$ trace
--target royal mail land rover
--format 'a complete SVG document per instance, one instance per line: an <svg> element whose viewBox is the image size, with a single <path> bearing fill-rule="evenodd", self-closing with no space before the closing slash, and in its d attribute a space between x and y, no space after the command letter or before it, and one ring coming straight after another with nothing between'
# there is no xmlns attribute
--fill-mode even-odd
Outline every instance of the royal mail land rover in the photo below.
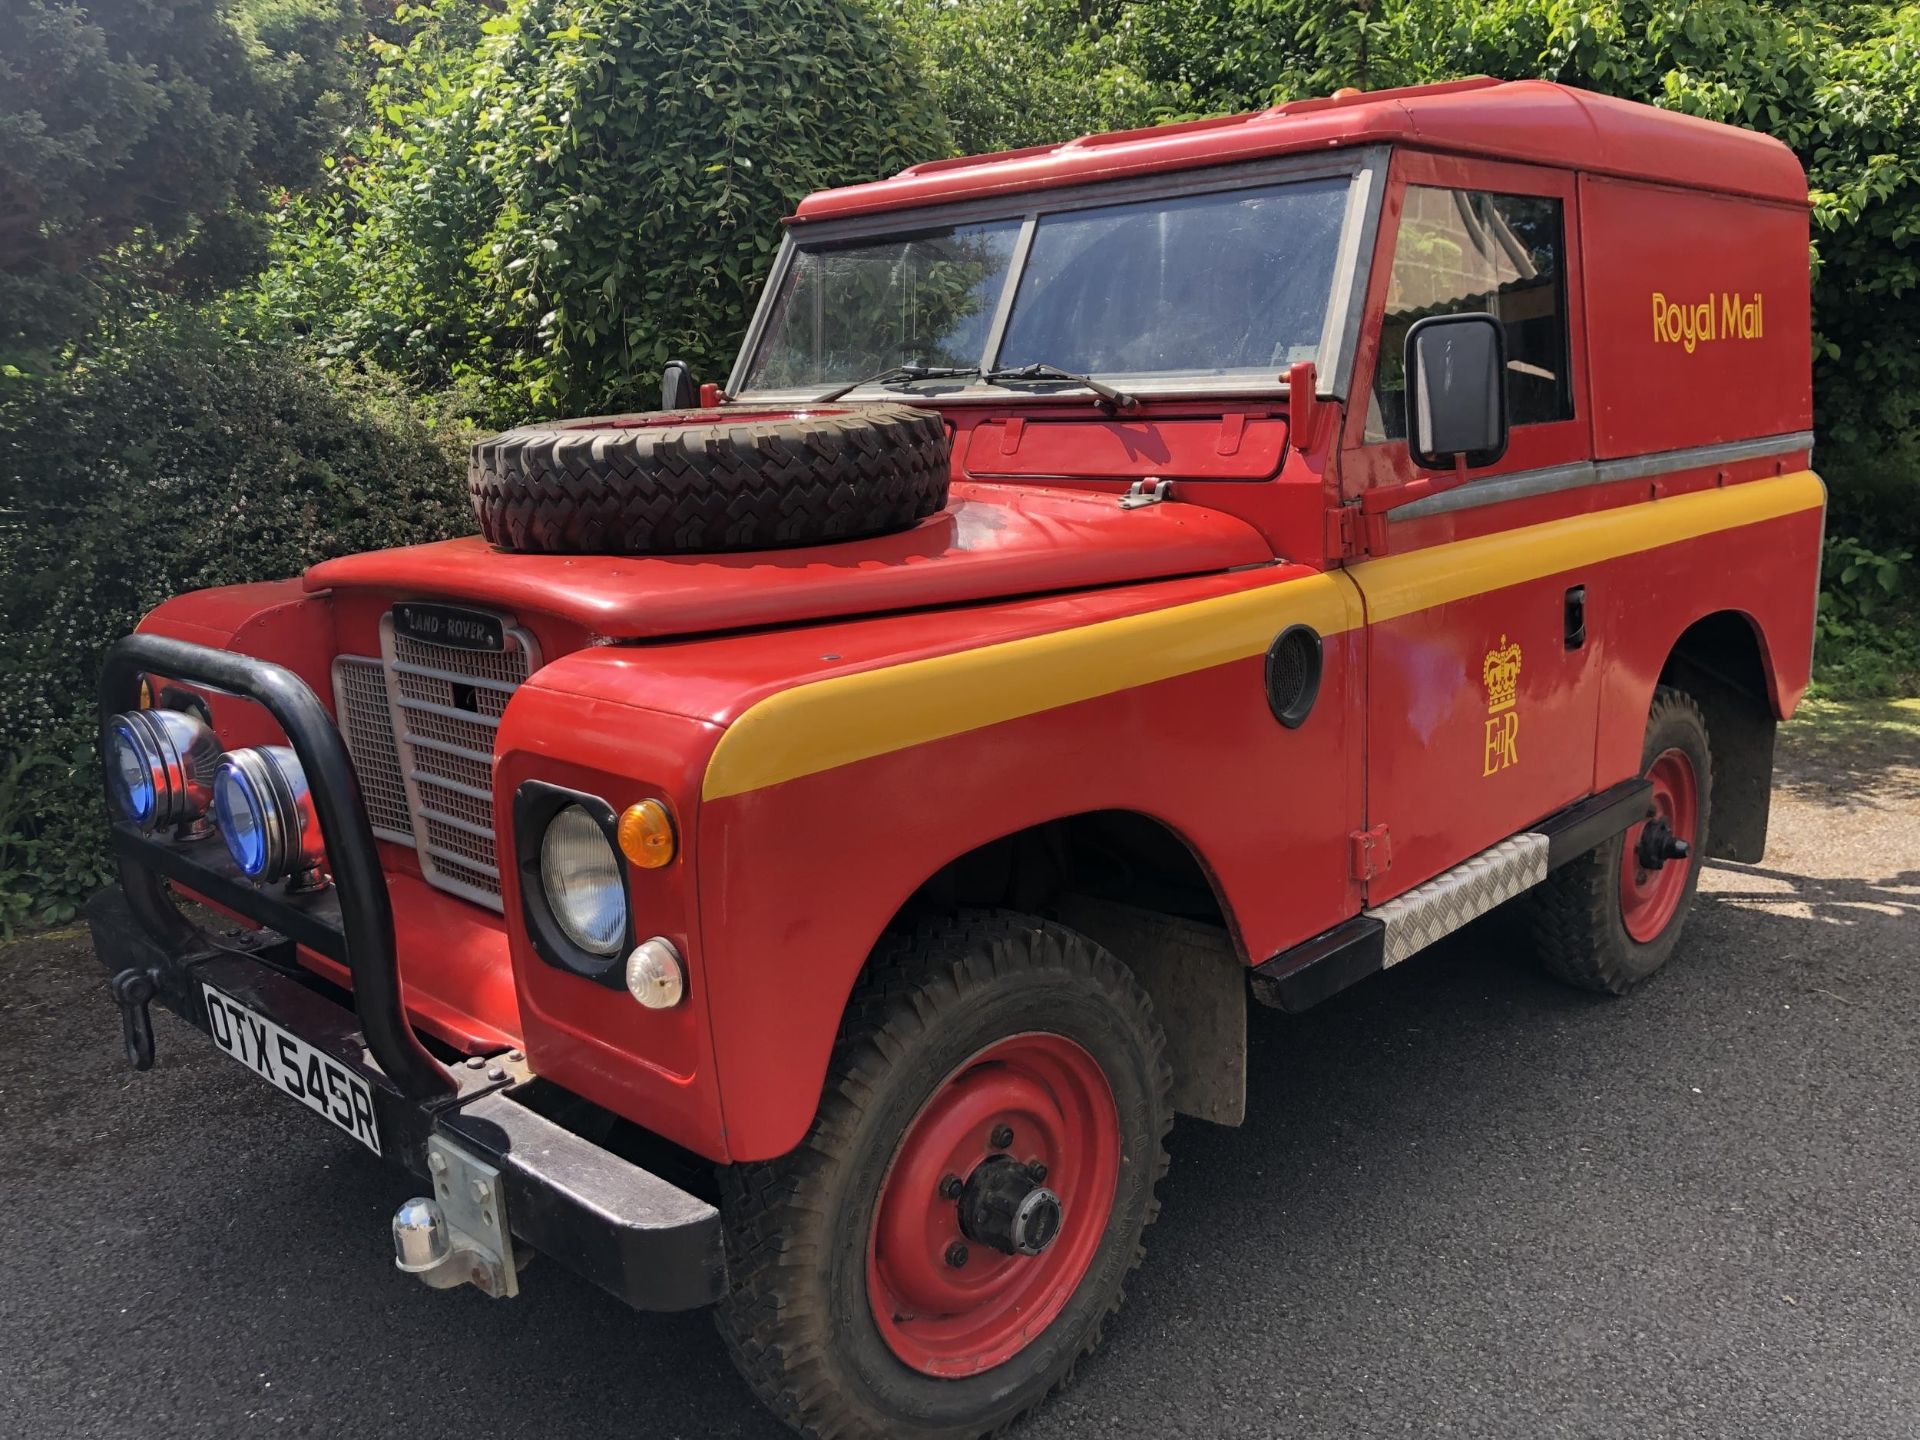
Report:
<svg viewBox="0 0 1920 1440"><path fill-rule="evenodd" d="M327 561L299 576L178 596L111 649L101 683L102 747L120 878L89 910L134 1065L151 1065L156 999L296 1103L414 1177L392 1223L399 1270L505 1299L557 1265L644 1309L711 1307L749 1385L791 1426L818 1437L962 1437L993 1431L1042 1400L1096 1342L1143 1250L1176 1114L1232 1125L1253 1104L1243 1064L1250 1001L1298 1013L1500 906L1556 977L1619 994L1674 957L1706 858L1762 856L1774 737L1807 685L1825 491L1812 470L1807 185L1793 154L1764 136L1544 83L1465 80L925 164L799 204L728 378L667 367L662 411L528 425L476 445L469 479L480 535Z"/></svg>

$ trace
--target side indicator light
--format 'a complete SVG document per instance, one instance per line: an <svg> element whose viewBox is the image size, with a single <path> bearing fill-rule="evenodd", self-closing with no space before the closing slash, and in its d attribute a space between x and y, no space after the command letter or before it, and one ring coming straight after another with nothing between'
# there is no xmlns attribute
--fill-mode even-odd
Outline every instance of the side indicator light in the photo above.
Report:
<svg viewBox="0 0 1920 1440"><path fill-rule="evenodd" d="M628 807L618 819L617 836L621 850L638 869L662 869L674 860L677 848L672 818L668 808L659 800L649 799Z"/></svg>

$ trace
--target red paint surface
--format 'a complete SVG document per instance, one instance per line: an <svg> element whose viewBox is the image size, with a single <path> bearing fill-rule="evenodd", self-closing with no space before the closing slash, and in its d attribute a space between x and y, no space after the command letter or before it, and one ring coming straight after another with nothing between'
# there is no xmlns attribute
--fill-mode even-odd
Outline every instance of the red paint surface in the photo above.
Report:
<svg viewBox="0 0 1920 1440"><path fill-rule="evenodd" d="M948 509L901 533L792 550L693 556L615 557L505 554L476 537L331 559L306 572L308 590L370 589L397 596L434 596L550 615L602 637L637 638L715 631L1077 588L1213 570L1269 559L1272 551L1250 527L1222 513L1186 504L1124 511L1106 497L1034 486L1013 488L958 482Z"/></svg>
<svg viewBox="0 0 1920 1440"><path fill-rule="evenodd" d="M1749 437L1810 430L1812 423L1807 210L1804 204L1766 205L1585 176L1580 187L1580 220L1586 254L1585 299L1591 327L1593 453L1600 458L1644 454ZM1652 301L1656 292L1674 306L1705 307L1710 337L1690 341L1678 325L1655 328ZM1761 334L1747 339L1726 323L1728 297L1737 302L1763 296Z"/></svg>
<svg viewBox="0 0 1920 1440"><path fill-rule="evenodd" d="M1063 145L924 163L887 180L817 193L802 200L794 219L803 222L1045 189L1331 148L1381 144L1536 163L1804 203L1805 177L1789 149L1768 136L1541 81L1468 80L1445 85L1297 101L1265 111L1074 140Z"/></svg>
<svg viewBox="0 0 1920 1440"><path fill-rule="evenodd" d="M1252 416L1234 410L1226 416L1195 419L1093 419L1082 417L1039 417L983 422L968 434L964 465L967 472L980 477L1109 479L1264 480L1277 475L1286 452L1288 429L1284 415Z"/></svg>

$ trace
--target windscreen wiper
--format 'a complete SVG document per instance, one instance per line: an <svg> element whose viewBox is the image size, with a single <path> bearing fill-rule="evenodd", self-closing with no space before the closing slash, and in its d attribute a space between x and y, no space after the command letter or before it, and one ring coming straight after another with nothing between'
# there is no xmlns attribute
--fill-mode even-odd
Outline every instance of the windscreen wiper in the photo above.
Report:
<svg viewBox="0 0 1920 1440"><path fill-rule="evenodd" d="M808 403L823 403L839 399L853 391L867 385L905 384L934 379L977 377L981 374L979 366L931 366L908 362L855 380L813 397Z"/></svg>
<svg viewBox="0 0 1920 1440"><path fill-rule="evenodd" d="M1140 403L1134 396L1083 374L1068 371L1048 364L1037 362L1020 366L999 368L986 373L981 377L989 383L1004 383L1008 381L1052 381L1075 384L1090 390L1106 404L1103 408L1126 409L1135 407Z"/></svg>

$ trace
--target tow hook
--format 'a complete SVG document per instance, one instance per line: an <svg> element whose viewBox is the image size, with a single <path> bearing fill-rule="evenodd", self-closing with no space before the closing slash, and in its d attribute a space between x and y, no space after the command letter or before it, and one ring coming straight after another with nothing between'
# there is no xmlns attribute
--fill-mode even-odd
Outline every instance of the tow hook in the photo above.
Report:
<svg viewBox="0 0 1920 1440"><path fill-rule="evenodd" d="M427 1162L436 1193L431 1197L414 1197L399 1207L392 1220L396 1268L439 1290L470 1284L492 1298L510 1298L518 1293L517 1274L525 1261L516 1255L505 1212L505 1198L499 1170L435 1134L427 1140Z"/></svg>
<svg viewBox="0 0 1920 1440"><path fill-rule="evenodd" d="M138 1071L151 1070L155 1056L155 1045L149 1006L157 991L159 972L157 967L132 967L117 973L110 979L110 991L121 1012L125 1054L132 1067Z"/></svg>
<svg viewBox="0 0 1920 1440"><path fill-rule="evenodd" d="M1660 870L1669 860L1686 860L1690 855L1690 843L1675 836L1664 818L1657 816L1644 824L1636 849L1636 860L1639 867L1650 872Z"/></svg>

